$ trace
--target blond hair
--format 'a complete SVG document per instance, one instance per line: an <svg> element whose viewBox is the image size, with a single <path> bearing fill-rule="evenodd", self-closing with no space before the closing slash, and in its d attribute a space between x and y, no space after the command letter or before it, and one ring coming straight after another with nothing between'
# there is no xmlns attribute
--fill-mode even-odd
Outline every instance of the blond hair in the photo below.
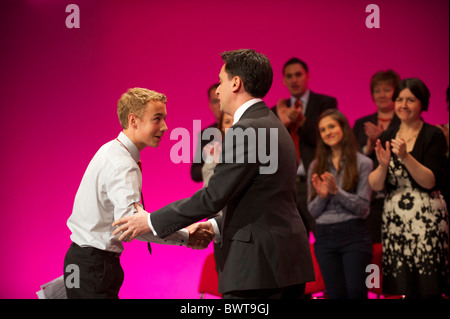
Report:
<svg viewBox="0 0 450 319"><path fill-rule="evenodd" d="M143 88L132 88L127 90L120 98L118 101L117 111L120 123L123 129L128 129L128 115L131 113L135 114L137 118L142 118L145 109L148 102L153 101L159 101L163 103L167 103L167 99L165 95L154 91Z"/></svg>

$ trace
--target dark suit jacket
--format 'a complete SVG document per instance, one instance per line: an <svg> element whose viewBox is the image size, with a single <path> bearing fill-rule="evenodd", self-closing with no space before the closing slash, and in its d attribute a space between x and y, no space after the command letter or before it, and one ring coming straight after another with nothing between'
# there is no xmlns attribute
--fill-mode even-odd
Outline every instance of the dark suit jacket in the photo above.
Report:
<svg viewBox="0 0 450 319"><path fill-rule="evenodd" d="M259 152L258 143L264 133L268 144L270 128L276 128L278 135L278 169L272 174L261 174L260 168L266 166L257 159L255 164L247 160L243 163L219 163L207 187L200 190L189 198L177 201L151 214L152 224L159 236L163 237L183 227L223 210L223 216L216 219L221 230L222 242L220 252L224 264L219 265L219 291L223 293L239 290L278 288L314 280L314 273L309 246L309 240L296 206L296 152L289 134L277 117L264 103L260 102L250 107L232 128L255 129L257 136L256 148ZM245 138L244 147L244 154L248 156L249 144ZM234 142L232 149L235 154L239 142ZM230 140L231 128L225 137L225 141ZM222 154L223 160L228 149L224 146ZM264 128L266 132L260 132L257 128Z"/></svg>
<svg viewBox="0 0 450 319"><path fill-rule="evenodd" d="M305 167L305 173L307 173L311 163L315 157L316 146L318 135L318 124L317 122L318 118L323 111L330 108L337 108L337 100L333 97L315 93L311 91L305 114L306 119L303 126L299 130L300 142L300 152L303 163ZM290 108L290 98L286 100ZM276 112L276 106L271 109Z"/></svg>

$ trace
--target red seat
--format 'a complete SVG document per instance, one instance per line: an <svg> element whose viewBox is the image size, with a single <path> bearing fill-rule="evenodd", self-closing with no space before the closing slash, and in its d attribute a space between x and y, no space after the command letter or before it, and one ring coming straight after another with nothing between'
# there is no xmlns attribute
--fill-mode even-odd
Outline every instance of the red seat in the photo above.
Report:
<svg viewBox="0 0 450 319"><path fill-rule="evenodd" d="M313 244L310 244L310 247L313 264L315 275L315 281L313 282L307 282L306 285L305 291L305 295L310 295L325 291L326 287L320 270L319 265L316 258Z"/></svg>
<svg viewBox="0 0 450 319"><path fill-rule="evenodd" d="M369 292L371 292L377 294L378 296L382 296L383 295L382 288L382 244L380 243L374 243L376 244L372 244L372 258L371 263L377 265L379 270L379 288L375 287L371 288L368 288Z"/></svg>
<svg viewBox="0 0 450 319"><path fill-rule="evenodd" d="M214 254L213 252L206 257L203 267L200 280L199 289L197 290L201 293L201 297L203 300L205 292L206 293L221 297L221 295L218 290L218 274L216 268L216 264Z"/></svg>

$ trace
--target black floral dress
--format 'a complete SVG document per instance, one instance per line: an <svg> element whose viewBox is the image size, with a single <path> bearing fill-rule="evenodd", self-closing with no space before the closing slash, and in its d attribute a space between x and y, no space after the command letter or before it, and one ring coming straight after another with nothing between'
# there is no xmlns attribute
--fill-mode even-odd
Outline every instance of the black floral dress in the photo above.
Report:
<svg viewBox="0 0 450 319"><path fill-rule="evenodd" d="M383 292L390 294L399 294L418 297L422 297L446 293L448 288L449 268L449 232L448 213L444 199L438 190L430 191L422 189L415 183L400 159L394 155L391 159L386 182L388 191L382 216L383 271Z"/></svg>

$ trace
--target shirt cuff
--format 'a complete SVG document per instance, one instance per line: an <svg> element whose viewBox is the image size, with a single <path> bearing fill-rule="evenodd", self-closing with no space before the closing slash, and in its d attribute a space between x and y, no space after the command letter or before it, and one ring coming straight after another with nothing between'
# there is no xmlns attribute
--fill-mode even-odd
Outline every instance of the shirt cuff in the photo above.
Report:
<svg viewBox="0 0 450 319"><path fill-rule="evenodd" d="M136 238L137 240L154 243L166 245L168 245L187 246L189 242L189 234L188 230L184 228L177 231L163 238L160 238L154 235L150 232L144 234L137 237Z"/></svg>
<svg viewBox="0 0 450 319"><path fill-rule="evenodd" d="M208 219L208 221L212 224L214 232L215 235L213 240L215 244L216 243L220 243L221 241L221 236L219 228L217 222L213 217L212 219Z"/></svg>
<svg viewBox="0 0 450 319"><path fill-rule="evenodd" d="M154 228L153 227L152 222L151 224L150 214L148 214L148 224L153 234L153 235L158 236Z"/></svg>
<svg viewBox="0 0 450 319"><path fill-rule="evenodd" d="M189 231L185 228L181 229L177 232L181 235L182 240L182 244L179 245L182 246L187 246L189 242Z"/></svg>

